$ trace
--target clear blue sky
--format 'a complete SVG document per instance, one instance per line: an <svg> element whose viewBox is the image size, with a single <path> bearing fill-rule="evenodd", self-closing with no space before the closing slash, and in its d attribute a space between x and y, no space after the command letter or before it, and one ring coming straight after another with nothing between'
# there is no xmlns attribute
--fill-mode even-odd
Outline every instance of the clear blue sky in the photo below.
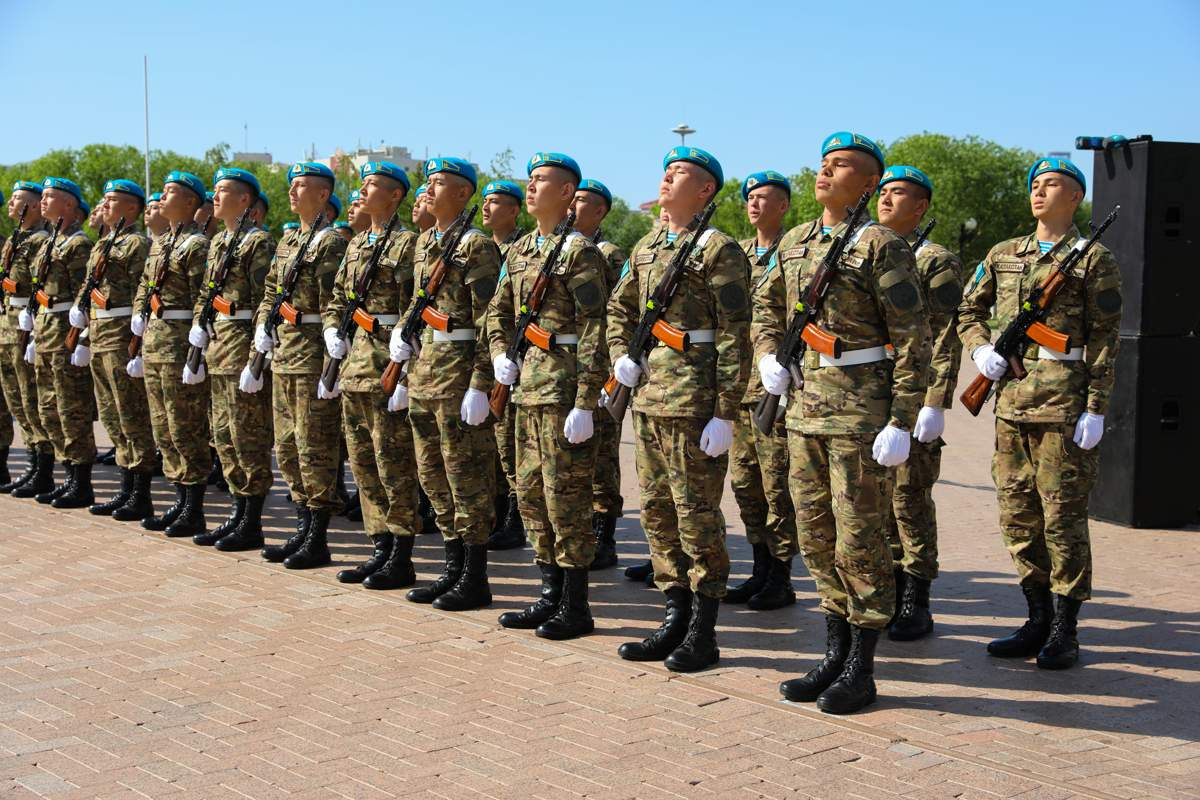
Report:
<svg viewBox="0 0 1200 800"><path fill-rule="evenodd" d="M461 2L250 1L89 3L52 0L0 0L0 74L5 75L0 132L0 164L28 160L51 148L99 142L142 144L142 55L150 55L152 146L197 155L221 140L241 150L246 122L251 150L268 150L279 161L300 160L313 143L320 154L381 140L425 154L467 155L484 166L498 150L511 146L521 164L536 149L562 150L632 204L655 197L661 155L678 140L669 129L685 121L700 131L688 142L714 151L731 177L768 167L790 173L817 162L819 141L830 131L849 128L886 141L925 130L956 135L977 134L1008 145L1043 151L1070 150L1077 134L1149 133L1160 139L1200 140L1200 3L1195 0L1123 2L872 2L809 4L791 0L741 0L722 4L611 0L599 3ZM1090 174L1091 155L1075 154Z"/></svg>

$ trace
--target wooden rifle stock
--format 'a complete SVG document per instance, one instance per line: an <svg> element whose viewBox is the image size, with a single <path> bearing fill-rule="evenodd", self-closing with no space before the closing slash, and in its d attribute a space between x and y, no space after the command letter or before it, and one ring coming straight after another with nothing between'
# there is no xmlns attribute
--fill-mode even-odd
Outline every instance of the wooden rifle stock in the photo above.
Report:
<svg viewBox="0 0 1200 800"><path fill-rule="evenodd" d="M403 365L390 360L388 365L385 369L381 376L381 385L386 395L390 397L395 391L403 372Z"/></svg>
<svg viewBox="0 0 1200 800"><path fill-rule="evenodd" d="M500 383L496 382L489 395L489 406L494 416L498 419L502 419L511 393L511 387Z"/></svg>
<svg viewBox="0 0 1200 800"><path fill-rule="evenodd" d="M978 416L992 388L994 382L982 374L978 374L959 397L961 404L974 416Z"/></svg>

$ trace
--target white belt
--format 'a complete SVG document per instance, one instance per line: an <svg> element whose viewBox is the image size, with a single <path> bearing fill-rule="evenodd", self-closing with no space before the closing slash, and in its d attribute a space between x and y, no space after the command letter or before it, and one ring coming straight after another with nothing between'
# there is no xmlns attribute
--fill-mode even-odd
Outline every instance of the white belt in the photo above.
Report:
<svg viewBox="0 0 1200 800"><path fill-rule="evenodd" d="M9 296L8 302L11 307L24 308L29 305L29 297L23 297Z"/></svg>
<svg viewBox="0 0 1200 800"><path fill-rule="evenodd" d="M1074 347L1067 353L1061 353L1044 347L1039 345L1037 357L1040 360L1079 361L1083 359L1084 355L1084 347Z"/></svg>
<svg viewBox="0 0 1200 800"><path fill-rule="evenodd" d="M554 334L554 339L555 345L570 346L577 346L579 342L579 337L575 334Z"/></svg>
<svg viewBox="0 0 1200 800"><path fill-rule="evenodd" d="M254 311L247 309L246 309L236 311L233 315L228 315L218 312L217 315L217 319L225 321L237 321L252 320Z"/></svg>
<svg viewBox="0 0 1200 800"><path fill-rule="evenodd" d="M177 309L178 310L164 310L158 318L151 314L151 319L160 319L164 321L181 321L185 320L190 321L194 319L193 311Z"/></svg>
<svg viewBox="0 0 1200 800"><path fill-rule="evenodd" d="M688 335L688 340L690 344L711 344L715 343L716 330L712 329L699 329L684 332Z"/></svg>
<svg viewBox="0 0 1200 800"><path fill-rule="evenodd" d="M853 366L877 362L888 358L886 346L877 346L854 350L846 351L839 357L831 357L819 353L819 366L824 367L834 366L841 367Z"/></svg>
<svg viewBox="0 0 1200 800"><path fill-rule="evenodd" d="M108 309L93 308L96 319L106 319L132 316L133 310L131 306Z"/></svg>
<svg viewBox="0 0 1200 800"><path fill-rule="evenodd" d="M55 303L48 307L43 307L44 313L61 313L69 310L73 306L73 302L69 301Z"/></svg>
<svg viewBox="0 0 1200 800"><path fill-rule="evenodd" d="M300 312L300 315L298 323L299 325L310 324L321 324L323 321L321 314L313 312ZM395 324L393 323L388 323L380 321L380 324ZM394 316L398 317L398 315L387 315L390 316Z"/></svg>
<svg viewBox="0 0 1200 800"><path fill-rule="evenodd" d="M457 328L447 333L436 329L432 331L432 341L437 342L473 341L476 337L476 330L473 328Z"/></svg>
<svg viewBox="0 0 1200 800"><path fill-rule="evenodd" d="M373 316L379 325L393 326L400 322L400 314L377 314ZM313 321L319 321L320 319L319 314Z"/></svg>

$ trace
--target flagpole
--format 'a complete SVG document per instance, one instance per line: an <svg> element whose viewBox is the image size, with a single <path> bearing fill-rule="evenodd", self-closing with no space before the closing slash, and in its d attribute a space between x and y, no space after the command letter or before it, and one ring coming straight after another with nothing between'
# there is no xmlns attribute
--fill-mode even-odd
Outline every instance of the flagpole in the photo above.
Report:
<svg viewBox="0 0 1200 800"><path fill-rule="evenodd" d="M150 137L149 114L148 71L148 56L144 54L144 109L145 131L145 191L151 192L150 179Z"/></svg>

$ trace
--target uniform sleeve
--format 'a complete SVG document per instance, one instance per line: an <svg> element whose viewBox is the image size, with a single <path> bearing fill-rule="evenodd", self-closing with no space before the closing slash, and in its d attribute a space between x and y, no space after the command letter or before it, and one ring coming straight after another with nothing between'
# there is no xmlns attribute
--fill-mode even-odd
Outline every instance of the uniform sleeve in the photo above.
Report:
<svg viewBox="0 0 1200 800"><path fill-rule="evenodd" d="M995 302L996 285L993 256L994 249L976 268L964 291L964 298L958 310L958 336L965 351L970 354L980 346L991 342L991 331L987 324L992 314L992 308Z"/></svg>
<svg viewBox="0 0 1200 800"><path fill-rule="evenodd" d="M629 342L639 321L640 310L639 295L639 284L637 270L634 265L639 250L636 246L625 263L617 282L610 295L607 305L607 319L606 335L609 352L610 362L614 363L621 357L627 355Z"/></svg>
<svg viewBox="0 0 1200 800"><path fill-rule="evenodd" d="M787 306L786 283L784 275L784 264L778 250L769 267L769 271L752 296L752 319L751 330L754 365L766 355L777 353L786 332L787 322Z"/></svg>
<svg viewBox="0 0 1200 800"><path fill-rule="evenodd" d="M264 235L255 237L254 241L250 243L249 250L243 257L246 268L246 272L251 288L251 302L263 296L271 269L274 253L274 247L270 237Z"/></svg>
<svg viewBox="0 0 1200 800"><path fill-rule="evenodd" d="M399 288L397 313L402 316L399 324L403 324L403 316L415 293L415 253L417 237L411 233L403 237L398 257L395 277Z"/></svg>
<svg viewBox="0 0 1200 800"><path fill-rule="evenodd" d="M65 254L64 263L68 284L73 287L81 287L86 279L88 262L93 246L91 242L84 237L75 237L69 245ZM78 290L72 289L72 294L78 294Z"/></svg>
<svg viewBox="0 0 1200 800"><path fill-rule="evenodd" d="M352 279L349 275L348 262L349 250L336 271L329 301L325 306L322 315L322 329L337 328L348 305L348 298L349 284Z"/></svg>
<svg viewBox="0 0 1200 800"><path fill-rule="evenodd" d="M904 430L912 430L926 394L930 356L930 330L927 316L916 279L916 263L910 246L899 237L891 237L883 243L875 258L872 271L877 307L887 327L888 338L894 349L891 410L889 423Z"/></svg>
<svg viewBox="0 0 1200 800"><path fill-rule="evenodd" d="M716 310L716 393L715 416L727 420L735 420L746 386L749 362L749 339L751 319L751 302L749 292L749 264L743 251L735 242L730 241L721 247L709 275L708 283L711 303Z"/></svg>
<svg viewBox="0 0 1200 800"><path fill-rule="evenodd" d="M1087 273L1085 289L1086 317L1085 325L1087 338L1084 357L1088 372L1086 407L1089 413L1100 415L1106 414L1113 383L1119 336L1122 302L1121 277L1119 268L1111 253L1104 251L1095 258Z"/></svg>
<svg viewBox="0 0 1200 800"><path fill-rule="evenodd" d="M217 239L213 239L210 243L201 274L201 290L197 292L193 309L193 324L197 326L206 303L208 293L207 288L207 278L209 270L209 264L215 265L218 259L223 255Z"/></svg>
<svg viewBox="0 0 1200 800"><path fill-rule="evenodd" d="M501 276L489 305L486 321L486 339L491 360L506 352L515 332L515 303L513 296L512 275L505 270Z"/></svg>
<svg viewBox="0 0 1200 800"><path fill-rule="evenodd" d="M605 302L608 296L605 272L608 262L596 247L585 246L574 250L573 258L577 263L571 265L570 277L566 287L573 300L579 341L576 351L577 382L575 408L591 411L597 407L601 388L607 377L608 360L605 336Z"/></svg>
<svg viewBox="0 0 1200 800"><path fill-rule="evenodd" d="M962 264L954 254L946 253L934 257L924 278L924 286L932 344L928 387L925 394L924 405L951 409L959 371L962 347L956 328L958 307L962 300Z"/></svg>
<svg viewBox="0 0 1200 800"><path fill-rule="evenodd" d="M470 383L470 387L485 392L490 391L494 383L494 377L486 334L486 326L489 304L495 293L500 269L500 257L498 248L487 236L475 235L470 237L466 261L468 266L464 280L471 298L473 324L476 330L475 358Z"/></svg>
<svg viewBox="0 0 1200 800"><path fill-rule="evenodd" d="M282 283L282 271L285 267L281 263L277 257L273 257L268 272L267 279L264 286L262 299L258 306L252 322L254 326L265 325L268 316L277 296L277 286Z"/></svg>

